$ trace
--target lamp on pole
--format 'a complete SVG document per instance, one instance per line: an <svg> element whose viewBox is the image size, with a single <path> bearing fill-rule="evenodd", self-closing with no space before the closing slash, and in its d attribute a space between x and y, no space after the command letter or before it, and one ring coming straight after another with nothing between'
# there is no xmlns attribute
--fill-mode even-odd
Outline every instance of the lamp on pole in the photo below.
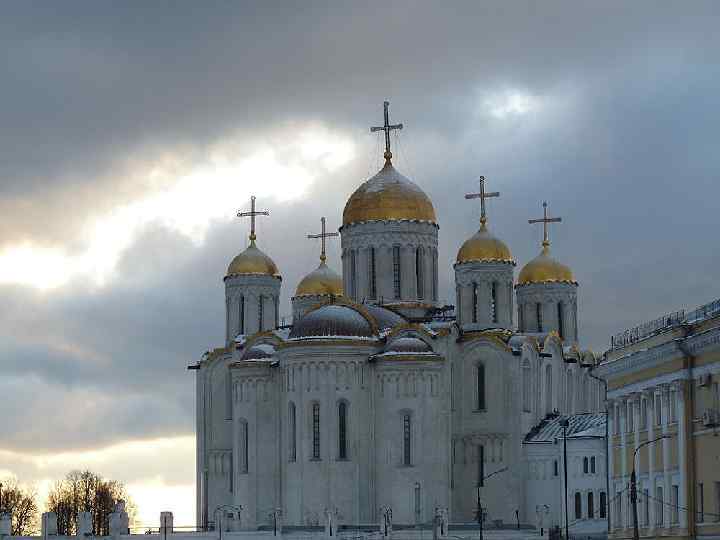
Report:
<svg viewBox="0 0 720 540"><path fill-rule="evenodd" d="M484 463L482 460L484 457L484 452L480 451L480 456L481 460L480 465L480 470L479 481L477 487L477 506L479 529L479 539L483 540L483 528L484 514L481 502L481 489L484 485L484 481L500 473L507 471L509 467L505 467L494 472L486 476L483 476L484 468Z"/></svg>
<svg viewBox="0 0 720 540"><path fill-rule="evenodd" d="M637 484L635 464L635 458L639 449L651 443L670 437L669 433L653 439L643 442L635 448L633 455L633 466L631 474L631 493L630 491L633 516L633 540L639 540L638 514L637 513Z"/></svg>
<svg viewBox="0 0 720 540"><path fill-rule="evenodd" d="M568 502L568 478L567 455L567 429L569 426L569 420L566 418L562 418L558 424L563 428L563 453L564 477L565 521L565 536L566 540L569 540Z"/></svg>
<svg viewBox="0 0 720 540"><path fill-rule="evenodd" d="M215 524L218 529L219 533L219 540L222 540L222 524L217 515L218 511L223 511L228 509L233 510L238 512L238 518L242 510L242 506L226 505L222 505L217 507L216 507L213 513L213 517L215 518Z"/></svg>

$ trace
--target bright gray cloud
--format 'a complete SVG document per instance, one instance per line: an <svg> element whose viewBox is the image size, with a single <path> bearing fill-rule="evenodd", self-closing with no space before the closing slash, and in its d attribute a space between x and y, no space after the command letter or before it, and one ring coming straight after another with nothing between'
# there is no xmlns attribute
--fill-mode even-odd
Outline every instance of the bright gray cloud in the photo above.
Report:
<svg viewBox="0 0 720 540"><path fill-rule="evenodd" d="M539 232L526 225L545 198L565 222L552 230L554 254L573 267L580 282L582 338L597 351L605 348L610 333L672 309L702 303L720 295L711 271L720 264L716 241L718 188L713 181L720 162L712 118L720 88L712 51L719 50L714 3L523 3L425 5L417 2L304 4L298 7L235 3L133 4L78 2L57 7L40 3L6 4L0 26L5 77L0 105L0 246L31 240L77 249L82 223L144 195L150 188L139 172L169 153L189 161L229 135L246 143L271 138L294 122L317 122L348 134L361 144L355 161L317 178L306 198L284 203L269 200L273 216L261 224L260 243L282 268L286 313L295 284L316 264L316 254L298 232L313 231L321 214L338 226L345 199L375 165L366 126L379 122L381 100L391 98L393 115L405 124L396 165L428 191L439 215L444 298L449 298L452 261L458 247L476 226L477 208L461 198L482 173L503 196L490 204L491 228L508 243L521 266L538 252ZM192 433L193 375L184 367L223 339L223 273L229 260L245 245L246 224L216 222L199 246L159 226L147 226L122 258L109 285L97 290L79 282L45 294L10 285L1 288L2 393L11 407L3 448L42 451L94 447L128 439ZM512 90L532 96L538 106L528 114L494 119L484 102ZM331 258L339 267L336 245Z"/></svg>

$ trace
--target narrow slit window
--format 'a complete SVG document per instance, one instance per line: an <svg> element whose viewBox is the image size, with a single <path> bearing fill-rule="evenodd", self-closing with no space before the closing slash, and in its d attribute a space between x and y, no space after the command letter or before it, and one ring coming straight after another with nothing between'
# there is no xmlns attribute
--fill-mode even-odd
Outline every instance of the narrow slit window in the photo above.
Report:
<svg viewBox="0 0 720 540"><path fill-rule="evenodd" d="M313 436L312 457L316 460L320 459L320 406L318 403L314 403L312 407L312 432Z"/></svg>
<svg viewBox="0 0 720 540"><path fill-rule="evenodd" d="M241 295L239 305L239 334L245 334L245 297Z"/></svg>
<svg viewBox="0 0 720 540"><path fill-rule="evenodd" d="M401 298L401 285L400 246L393 246L393 274L394 294L394 298L398 299Z"/></svg>
<svg viewBox="0 0 720 540"><path fill-rule="evenodd" d="M483 364L477 364L477 410L485 410L485 370Z"/></svg>
<svg viewBox="0 0 720 540"><path fill-rule="evenodd" d="M411 465L411 417L409 413L405 413L403 417L403 463L406 467Z"/></svg>
<svg viewBox="0 0 720 540"><path fill-rule="evenodd" d="M422 247L417 247L415 257L416 275L417 297L421 300L424 296L424 273L423 268L424 260L424 251Z"/></svg>
<svg viewBox="0 0 720 540"><path fill-rule="evenodd" d="M541 333L543 330L542 308L542 303L536 303L536 312L537 328L537 332Z"/></svg>
<svg viewBox="0 0 720 540"><path fill-rule="evenodd" d="M490 305L493 324L498 322L497 303L497 283L492 281L491 290L491 300Z"/></svg>
<svg viewBox="0 0 720 540"><path fill-rule="evenodd" d="M369 263L370 285L369 296L372 300L377 298L377 286L376 263L376 255L375 248L371 247L369 250Z"/></svg>
<svg viewBox="0 0 720 540"><path fill-rule="evenodd" d="M350 256L350 294L352 299L356 299L357 295L357 278L356 255L356 251L351 249Z"/></svg>
<svg viewBox="0 0 720 540"><path fill-rule="evenodd" d="M558 327L558 332L561 339L564 339L564 310L563 303L559 302L557 305Z"/></svg>
<svg viewBox="0 0 720 540"><path fill-rule="evenodd" d="M247 473L248 471L249 442L248 431L248 425L246 421L240 421L240 473Z"/></svg>
<svg viewBox="0 0 720 540"><path fill-rule="evenodd" d="M472 305L473 309L472 314L472 322L477 324L477 317L478 295L478 287L476 283L473 283L472 290L472 301L473 299Z"/></svg>
<svg viewBox="0 0 720 540"><path fill-rule="evenodd" d="M575 519L581 519L582 517L582 498L580 493L576 491L575 496Z"/></svg>
<svg viewBox="0 0 720 540"><path fill-rule="evenodd" d="M347 459L347 405L345 402L341 402L338 406L338 458L342 460Z"/></svg>
<svg viewBox="0 0 720 540"><path fill-rule="evenodd" d="M260 295L258 299L258 331L262 331L263 330L264 308L264 296Z"/></svg>
<svg viewBox="0 0 720 540"><path fill-rule="evenodd" d="M432 256L432 280L431 284L432 288L432 300L435 301L438 299L438 260L437 251L434 247L431 252Z"/></svg>
<svg viewBox="0 0 720 540"><path fill-rule="evenodd" d="M588 518L590 519L594 519L594 493L592 492L588 492L587 497L587 506Z"/></svg>
<svg viewBox="0 0 720 540"><path fill-rule="evenodd" d="M606 506L607 502L606 499L607 499L605 491L601 491L600 494L600 518L606 518Z"/></svg>
<svg viewBox="0 0 720 540"><path fill-rule="evenodd" d="M297 457L297 434L296 413L296 409L295 405L292 401L289 406L289 461L295 462Z"/></svg>
<svg viewBox="0 0 720 540"><path fill-rule="evenodd" d="M274 327L277 328L279 327L279 298L275 295L273 304L274 308Z"/></svg>

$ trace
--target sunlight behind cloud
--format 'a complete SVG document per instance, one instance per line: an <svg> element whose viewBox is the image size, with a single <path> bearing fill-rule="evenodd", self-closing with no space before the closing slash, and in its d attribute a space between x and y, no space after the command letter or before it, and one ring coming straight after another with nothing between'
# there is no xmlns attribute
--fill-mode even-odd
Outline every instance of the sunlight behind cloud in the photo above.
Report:
<svg viewBox="0 0 720 540"><path fill-rule="evenodd" d="M229 220L253 193L261 198L270 197L283 201L301 197L320 174L334 171L354 158L354 146L351 139L325 129L313 127L276 144L255 145L251 153L239 157L241 145L235 141L227 141L213 149L203 162L193 164L179 174L174 168L158 164L148 168L147 183L166 186L129 204L117 207L110 213L86 225L81 241L86 248L78 254L69 254L64 247L49 247L30 244L11 245L0 252L0 283L27 285L42 290L57 288L76 278L89 278L98 286L104 285L110 277L122 253L131 246L146 225L157 224L184 235L196 244L201 244L211 223L216 220Z"/></svg>
<svg viewBox="0 0 720 540"><path fill-rule="evenodd" d="M483 101L483 107L495 118L502 119L511 116L520 116L536 110L539 106L539 100L534 96L518 90L510 90L496 94L486 97Z"/></svg>

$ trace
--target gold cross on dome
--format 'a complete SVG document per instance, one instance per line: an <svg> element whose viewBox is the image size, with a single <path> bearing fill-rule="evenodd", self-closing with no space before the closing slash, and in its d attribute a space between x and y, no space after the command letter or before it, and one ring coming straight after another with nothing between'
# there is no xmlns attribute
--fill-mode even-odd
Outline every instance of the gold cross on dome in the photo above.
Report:
<svg viewBox="0 0 720 540"><path fill-rule="evenodd" d="M269 216L269 211L256 211L256 197L251 195L251 210L248 212L238 212L236 217L250 217L251 223L251 230L249 238L252 244L256 240L255 227L255 220L256 216L260 215Z"/></svg>
<svg viewBox="0 0 720 540"><path fill-rule="evenodd" d="M321 238L321 252L320 259L323 264L326 260L326 238L335 237L339 236L339 232L326 232L326 218L321 216L321 234L308 234L306 238L313 239Z"/></svg>
<svg viewBox="0 0 720 540"><path fill-rule="evenodd" d="M550 245L548 233L548 223L557 223L562 221L562 217L549 218L547 214L547 202L544 200L542 204L543 208L543 218L536 219L532 219L528 220L528 224L543 223L543 241L542 243L543 247L547 247Z"/></svg>
<svg viewBox="0 0 720 540"><path fill-rule="evenodd" d="M485 192L485 177L480 175L479 182L479 193L475 193L465 194L465 199L474 199L479 198L481 203L481 217L480 219L481 227L485 225L487 221L486 214L485 200L488 198L500 197L500 192Z"/></svg>
<svg viewBox="0 0 720 540"><path fill-rule="evenodd" d="M404 127L402 123L393 125L389 124L389 102L384 100L384 125L382 126L371 127L370 132L384 131L385 135L385 151L384 156L385 160L389 162L392 157L390 146L390 132L393 130L400 130Z"/></svg>

